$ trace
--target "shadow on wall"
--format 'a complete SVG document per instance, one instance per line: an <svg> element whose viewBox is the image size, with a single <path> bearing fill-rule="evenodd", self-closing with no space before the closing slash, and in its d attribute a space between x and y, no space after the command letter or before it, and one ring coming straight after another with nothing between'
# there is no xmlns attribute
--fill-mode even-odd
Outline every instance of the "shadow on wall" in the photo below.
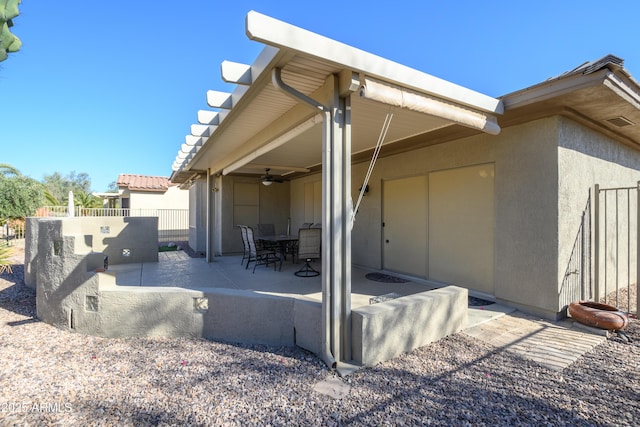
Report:
<svg viewBox="0 0 640 427"><path fill-rule="evenodd" d="M157 217L77 217L73 218L28 218L27 223L27 235L25 241L25 285L36 289L37 316L42 320L64 329L73 329L87 327L84 319L96 310L96 303L99 299L99 278L95 272L105 267L105 256L113 263L134 262L158 262L157 243ZM96 325L92 325L87 333L91 332Z"/></svg>

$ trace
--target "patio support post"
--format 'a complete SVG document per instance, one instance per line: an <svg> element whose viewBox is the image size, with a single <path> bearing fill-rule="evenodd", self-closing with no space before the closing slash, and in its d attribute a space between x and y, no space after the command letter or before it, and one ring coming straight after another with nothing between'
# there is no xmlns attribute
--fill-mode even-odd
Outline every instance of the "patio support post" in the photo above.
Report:
<svg viewBox="0 0 640 427"><path fill-rule="evenodd" d="M324 125L328 138L323 137L323 241L323 253L322 264L323 290L330 289L328 295L323 295L323 300L330 304L330 321L327 325L330 329L330 339L331 349L336 361L336 367L340 374L341 366L345 367L351 359L351 251L350 224L352 211L351 194L351 171L350 100L349 95L341 97L339 91L339 80L337 76L332 76L332 84L333 94L330 109L330 123Z"/></svg>
<svg viewBox="0 0 640 427"><path fill-rule="evenodd" d="M212 241L212 220L213 216L212 189L213 187L212 182L211 171L209 167L207 170L207 178L206 187L207 191L206 198L206 235L205 239L206 245L206 257L207 262L213 262L212 249L213 248Z"/></svg>
<svg viewBox="0 0 640 427"><path fill-rule="evenodd" d="M326 106L299 92L282 81L280 68L273 71L273 82L275 86L296 99L322 112L323 116L322 173L322 292L322 357L327 365L340 369L340 361L351 361L351 272L351 249L350 224L352 211L351 194L351 175L350 94L340 95L339 77L334 75L328 78L332 92L331 106Z"/></svg>
<svg viewBox="0 0 640 427"><path fill-rule="evenodd" d="M594 249L594 290L593 301L599 301L600 275L600 206L599 185L595 183L594 190L594 197L593 201L594 205L594 217L593 221L594 227L594 241L593 245Z"/></svg>
<svg viewBox="0 0 640 427"><path fill-rule="evenodd" d="M324 243L322 247L322 267L321 271L322 285L321 335L322 357L325 364L330 367L335 367L340 356L336 351L334 344L333 311L331 278L332 266L331 258L332 248L332 240L330 216L329 210L331 206L330 192L329 187L332 181L331 176L332 169L331 165L333 138L332 110L324 105L309 97L283 82L281 75L281 69L275 68L272 75L272 81L274 86L298 101L302 102L321 112L323 117L322 128L322 209L323 232L322 237Z"/></svg>
<svg viewBox="0 0 640 427"><path fill-rule="evenodd" d="M353 204L351 196L351 100L350 95L340 99L340 108L342 111L342 123L341 130L343 151L342 149L343 181L341 195L342 213L341 220L341 224L343 239L343 247L341 248L342 268L342 279L340 283L342 304L341 309L342 360L348 361L352 361L351 346L351 227L351 220L353 213Z"/></svg>
<svg viewBox="0 0 640 427"><path fill-rule="evenodd" d="M340 302L339 281L342 270L341 265L341 259L337 256L336 249L341 247L342 242L340 230L340 215L341 211L340 192L335 190L341 188L342 174L340 136L340 130L338 112L338 103L335 84L333 84L333 98L330 107L330 116L326 129L328 133L326 138L323 138L323 154L322 175L323 213L322 218L323 240L322 275L323 289L328 289L330 310L329 333L331 349L337 364L340 360L341 353L340 324Z"/></svg>
<svg viewBox="0 0 640 427"><path fill-rule="evenodd" d="M323 157L327 157L323 164L323 194L324 198L323 209L323 230L325 230L324 248L328 253L323 254L323 274L325 269L329 272L328 277L323 276L323 281L327 281L330 288L331 310L331 347L337 362L348 360L350 344L347 338L347 332L350 327L346 323L351 309L346 307L346 295L349 291L350 283L347 283L348 264L350 260L350 253L345 252L348 245L347 235L350 218L347 210L350 197L346 190L349 182L350 163L348 160L349 148L346 143L346 104L344 98L340 98L339 93L338 79L333 75L332 87L333 91L331 110L331 137L323 143Z"/></svg>

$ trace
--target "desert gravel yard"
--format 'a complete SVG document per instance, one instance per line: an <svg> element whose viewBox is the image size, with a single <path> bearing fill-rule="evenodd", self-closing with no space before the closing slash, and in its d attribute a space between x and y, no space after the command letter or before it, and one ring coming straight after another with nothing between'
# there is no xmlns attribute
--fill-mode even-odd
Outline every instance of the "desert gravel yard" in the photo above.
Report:
<svg viewBox="0 0 640 427"><path fill-rule="evenodd" d="M55 425L142 426L146 425L249 426L453 425L458 426L635 426L640 425L640 325L633 319L628 331L632 344L615 335L561 372L549 370L508 351L498 349L464 334L456 334L392 360L341 378L326 368L318 357L301 349L238 345L197 339L136 338L126 339L106 339L65 332L35 319L35 293L22 284L23 268L19 265L13 267L14 274L0 275L0 425L33 426Z"/></svg>

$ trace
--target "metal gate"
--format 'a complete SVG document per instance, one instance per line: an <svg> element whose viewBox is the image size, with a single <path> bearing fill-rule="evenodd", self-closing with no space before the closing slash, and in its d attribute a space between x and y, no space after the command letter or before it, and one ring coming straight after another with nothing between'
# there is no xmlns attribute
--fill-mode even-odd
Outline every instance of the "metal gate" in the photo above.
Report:
<svg viewBox="0 0 640 427"><path fill-rule="evenodd" d="M571 255L564 276L560 293L562 303L565 307L570 303L577 300L586 300L591 299L593 295L592 283L592 266L591 241L592 237L591 230L591 195L589 194L586 205L581 215L581 221L572 249Z"/></svg>
<svg viewBox="0 0 640 427"><path fill-rule="evenodd" d="M601 188L597 184L594 189L594 215L593 222L594 226L593 263L593 300L604 302L617 307L629 313L637 313L640 302L640 297L637 292L637 285L640 280L639 260L640 250L640 211L638 203L640 199L640 182L634 187L608 188Z"/></svg>

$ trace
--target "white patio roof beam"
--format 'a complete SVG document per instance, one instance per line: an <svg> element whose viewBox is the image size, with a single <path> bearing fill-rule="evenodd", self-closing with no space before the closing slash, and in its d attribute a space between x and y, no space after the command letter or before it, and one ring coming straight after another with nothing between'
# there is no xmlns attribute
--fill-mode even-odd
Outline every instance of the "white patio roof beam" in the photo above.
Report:
<svg viewBox="0 0 640 427"><path fill-rule="evenodd" d="M228 83L233 83L241 85L251 85L253 82L251 70L251 66L250 65L233 62L225 60L221 65L221 75L223 80Z"/></svg>
<svg viewBox="0 0 640 427"><path fill-rule="evenodd" d="M197 114L197 118L199 123L205 125L219 125L224 117L229 112L225 111L219 111L199 110Z"/></svg>
<svg viewBox="0 0 640 427"><path fill-rule="evenodd" d="M191 135L195 136L196 137L207 137L211 136L217 127L217 125L208 125L196 124L192 124L191 127Z"/></svg>
<svg viewBox="0 0 640 427"><path fill-rule="evenodd" d="M185 144L189 146L201 146L206 142L206 138L205 137L190 135L186 135L185 138Z"/></svg>

